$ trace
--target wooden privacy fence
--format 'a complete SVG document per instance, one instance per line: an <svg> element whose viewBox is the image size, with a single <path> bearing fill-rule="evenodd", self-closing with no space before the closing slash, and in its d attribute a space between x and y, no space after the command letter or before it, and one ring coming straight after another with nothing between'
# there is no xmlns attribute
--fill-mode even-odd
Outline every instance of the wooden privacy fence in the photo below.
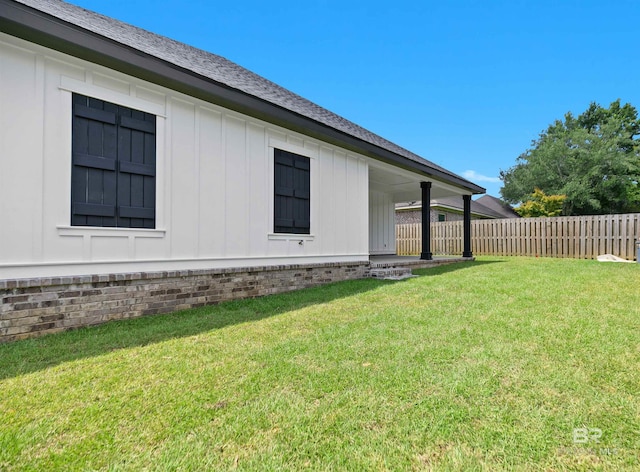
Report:
<svg viewBox="0 0 640 472"><path fill-rule="evenodd" d="M635 241L640 238L640 214L622 214L567 217L471 220L472 250L475 255L527 256L593 259L602 254L612 254L628 260L635 260L636 254ZM460 255L463 250L463 221L431 223L431 249L434 254L445 254ZM417 254L421 253L421 224L402 224L396 226L397 255Z"/></svg>

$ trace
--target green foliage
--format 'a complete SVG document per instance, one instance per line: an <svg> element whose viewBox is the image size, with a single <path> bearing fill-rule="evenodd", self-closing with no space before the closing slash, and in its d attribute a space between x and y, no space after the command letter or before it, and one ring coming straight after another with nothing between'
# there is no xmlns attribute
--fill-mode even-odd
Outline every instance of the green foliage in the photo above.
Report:
<svg viewBox="0 0 640 472"><path fill-rule="evenodd" d="M504 184L500 194L506 202L515 203L527 201L532 191L536 187L551 195L566 195L562 213L569 215L640 212L640 142L637 138L640 133L640 122L636 108L629 104L621 105L618 99L606 109L593 102L588 109L576 118L570 112L566 114L563 121L557 120L547 128L525 153L519 156L515 166L499 174Z"/></svg>
<svg viewBox="0 0 640 472"><path fill-rule="evenodd" d="M566 199L566 195L546 195L543 191L536 187L529 199L513 210L519 215L523 217L548 217L559 216L562 211L563 203Z"/></svg>

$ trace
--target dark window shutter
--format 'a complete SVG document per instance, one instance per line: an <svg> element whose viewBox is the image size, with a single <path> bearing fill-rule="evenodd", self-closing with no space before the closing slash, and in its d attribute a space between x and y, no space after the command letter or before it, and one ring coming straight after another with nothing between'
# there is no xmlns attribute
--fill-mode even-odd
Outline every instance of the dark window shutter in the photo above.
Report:
<svg viewBox="0 0 640 472"><path fill-rule="evenodd" d="M120 121L118 141L118 158L119 162L118 179L118 215L119 227L155 228L155 174L156 170L155 155L155 140L156 116L120 106Z"/></svg>
<svg viewBox="0 0 640 472"><path fill-rule="evenodd" d="M116 195L117 187L116 178L117 156L116 150L117 142L116 107L103 101L73 94L72 143L72 213L71 224L86 226L116 226Z"/></svg>
<svg viewBox="0 0 640 472"><path fill-rule="evenodd" d="M150 114L73 93L72 152L72 225L155 228L155 192L156 156L155 141L156 117Z"/></svg>
<svg viewBox="0 0 640 472"><path fill-rule="evenodd" d="M279 233L310 234L310 162L309 158L278 149L274 149L274 232Z"/></svg>

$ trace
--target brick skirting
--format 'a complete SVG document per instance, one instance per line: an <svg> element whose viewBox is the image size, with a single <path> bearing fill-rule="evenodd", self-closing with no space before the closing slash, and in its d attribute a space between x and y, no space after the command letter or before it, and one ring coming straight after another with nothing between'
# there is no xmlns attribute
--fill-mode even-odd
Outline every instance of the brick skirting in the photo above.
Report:
<svg viewBox="0 0 640 472"><path fill-rule="evenodd" d="M8 280L0 280L0 343L102 323L112 320L124 319L197 307L234 299L255 297L311 287L325 283L367 277L369 270L369 262L355 262L255 267L236 269L194 270L47 278Z"/></svg>

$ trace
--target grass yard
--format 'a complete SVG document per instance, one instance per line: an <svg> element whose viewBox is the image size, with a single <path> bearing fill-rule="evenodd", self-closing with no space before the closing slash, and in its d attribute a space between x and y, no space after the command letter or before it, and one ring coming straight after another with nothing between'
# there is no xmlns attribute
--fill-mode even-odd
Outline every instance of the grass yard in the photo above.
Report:
<svg viewBox="0 0 640 472"><path fill-rule="evenodd" d="M398 282L359 280L281 295L126 321L0 346L0 470L388 470L640 470L640 269L639 265L570 260L522 258L481 258L473 263L417 271L420 277Z"/></svg>

